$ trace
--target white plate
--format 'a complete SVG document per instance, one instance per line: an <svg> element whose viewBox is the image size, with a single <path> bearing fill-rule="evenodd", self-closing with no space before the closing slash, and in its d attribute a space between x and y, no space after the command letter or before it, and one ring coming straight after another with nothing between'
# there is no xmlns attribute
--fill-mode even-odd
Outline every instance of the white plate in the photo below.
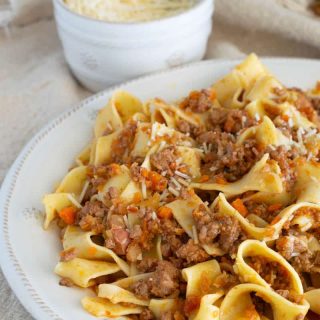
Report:
<svg viewBox="0 0 320 320"><path fill-rule="evenodd" d="M95 117L97 110L105 105L115 87L88 99L63 114L40 131L25 147L11 168L2 186L0 198L0 260L2 269L10 285L19 299L26 308L36 319L43 320L51 319L60 320L73 320L94 319L83 310L80 303L81 298L85 295L85 291L72 288L62 287L58 285L59 278L53 274L53 269L59 258L60 243L57 234L52 228L46 232L42 229L42 219L38 212L43 211L41 200L44 194L52 191L56 182L64 175L72 163L76 154L90 141ZM138 79L122 85L122 89L130 91L141 99L145 99L157 96L169 100L177 99L192 90L207 87L230 70L238 62L232 61L206 61ZM312 87L320 77L320 61L292 59L265 59L264 62L275 75L287 86L296 86L304 88Z"/></svg>

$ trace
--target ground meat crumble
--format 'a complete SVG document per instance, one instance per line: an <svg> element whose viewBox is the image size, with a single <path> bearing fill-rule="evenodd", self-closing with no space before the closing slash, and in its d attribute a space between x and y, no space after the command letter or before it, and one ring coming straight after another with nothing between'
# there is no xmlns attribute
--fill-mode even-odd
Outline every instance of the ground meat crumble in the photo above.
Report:
<svg viewBox="0 0 320 320"><path fill-rule="evenodd" d="M146 279L140 280L132 285L132 290L136 296L142 299L147 299L151 297L165 298L172 295L177 296L179 295L179 290L181 278L180 270L174 266L171 262L163 260L158 262L154 273Z"/></svg>
<svg viewBox="0 0 320 320"><path fill-rule="evenodd" d="M209 211L202 205L200 205L199 208L193 211L193 215L198 233L199 241L203 244L208 244L217 243L219 247L224 251L230 254L235 253L239 244L238 240L241 238L244 239L244 235L242 231L239 223L237 219L231 216L223 215L213 211Z"/></svg>

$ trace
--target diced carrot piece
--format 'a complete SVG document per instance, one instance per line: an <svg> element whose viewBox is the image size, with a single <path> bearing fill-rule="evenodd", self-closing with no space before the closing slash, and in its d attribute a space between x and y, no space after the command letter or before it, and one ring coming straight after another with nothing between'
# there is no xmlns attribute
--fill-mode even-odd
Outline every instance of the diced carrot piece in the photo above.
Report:
<svg viewBox="0 0 320 320"><path fill-rule="evenodd" d="M273 225L279 222L281 219L279 216L276 216L271 222L270 224Z"/></svg>
<svg viewBox="0 0 320 320"><path fill-rule="evenodd" d="M171 208L164 206L163 206L159 208L157 212L158 217L162 219L168 219L172 218L173 215L172 210Z"/></svg>
<svg viewBox="0 0 320 320"><path fill-rule="evenodd" d="M153 190L161 192L167 187L167 182L166 178L165 178L161 175L154 171L151 171L149 175L149 177L151 184L150 186Z"/></svg>
<svg viewBox="0 0 320 320"><path fill-rule="evenodd" d="M199 308L201 300L201 296L191 295L189 296L188 296L185 302L183 311L188 315L192 314L193 312Z"/></svg>
<svg viewBox="0 0 320 320"><path fill-rule="evenodd" d="M189 94L189 98L192 99L199 99L201 94L199 91L193 91Z"/></svg>
<svg viewBox="0 0 320 320"><path fill-rule="evenodd" d="M246 217L248 214L248 210L241 199L239 198L238 198L231 203L234 208L243 216Z"/></svg>
<svg viewBox="0 0 320 320"><path fill-rule="evenodd" d="M63 209L58 213L59 216L66 224L71 225L75 223L76 214L77 210L73 207L71 206Z"/></svg>
<svg viewBox="0 0 320 320"><path fill-rule="evenodd" d="M145 178L147 178L149 175L149 171L145 168L141 168L141 175Z"/></svg>
<svg viewBox="0 0 320 320"><path fill-rule="evenodd" d="M288 122L289 120L289 116L286 114L284 114L281 116L284 121Z"/></svg>
<svg viewBox="0 0 320 320"><path fill-rule="evenodd" d="M216 91L213 89L211 89L210 99L211 101L215 101L217 97Z"/></svg>
<svg viewBox="0 0 320 320"><path fill-rule="evenodd" d="M88 250L88 254L91 256L95 255L97 253L97 249L94 247L89 247Z"/></svg>
<svg viewBox="0 0 320 320"><path fill-rule="evenodd" d="M209 176L207 175L203 175L202 177L201 175L199 182L201 183L209 181Z"/></svg>
<svg viewBox="0 0 320 320"><path fill-rule="evenodd" d="M223 177L219 176L218 175L215 179L215 182L219 184L226 185L227 183L227 182Z"/></svg>
<svg viewBox="0 0 320 320"><path fill-rule="evenodd" d="M268 211L273 212L281 209L282 208L282 204L280 203L276 203L274 204L273 204L268 207Z"/></svg>
<svg viewBox="0 0 320 320"><path fill-rule="evenodd" d="M177 166L178 165L174 162L173 162L169 165L170 169L175 170Z"/></svg>
<svg viewBox="0 0 320 320"><path fill-rule="evenodd" d="M233 128L235 125L235 120L232 119L234 118L228 117L226 123L225 121L224 130L226 130L224 131L231 132Z"/></svg>
<svg viewBox="0 0 320 320"><path fill-rule="evenodd" d="M141 202L142 198L141 193L140 192L136 192L133 197L133 203L137 203Z"/></svg>

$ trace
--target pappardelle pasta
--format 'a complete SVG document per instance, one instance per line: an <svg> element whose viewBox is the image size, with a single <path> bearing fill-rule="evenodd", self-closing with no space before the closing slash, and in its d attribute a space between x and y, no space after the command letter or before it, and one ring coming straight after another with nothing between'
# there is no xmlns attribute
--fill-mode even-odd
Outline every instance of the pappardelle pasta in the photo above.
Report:
<svg viewBox="0 0 320 320"><path fill-rule="evenodd" d="M319 129L320 83L310 91L284 87L263 65L253 53L226 76L207 89L191 92L187 97L173 103L156 98L142 103L139 99L124 91L115 92L108 103L99 113L95 123L93 140L76 158L76 163L61 182L55 192L47 195L43 198L46 214L44 225L47 229L54 219L60 228L63 247L55 272L61 277L60 285L92 288L95 294L84 297L82 301L83 308L95 317L110 318L177 320L223 320L248 319L301 320L320 313L320 137Z"/></svg>

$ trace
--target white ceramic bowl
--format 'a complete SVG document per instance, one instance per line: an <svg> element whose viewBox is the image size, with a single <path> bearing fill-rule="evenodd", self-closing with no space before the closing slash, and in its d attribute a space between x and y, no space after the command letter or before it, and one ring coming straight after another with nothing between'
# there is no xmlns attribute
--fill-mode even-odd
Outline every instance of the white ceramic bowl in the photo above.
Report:
<svg viewBox="0 0 320 320"><path fill-rule="evenodd" d="M214 6L214 0L199 0L199 3L189 10L175 16L154 21L137 23L109 23L82 16L69 10L62 0L53 0L54 4L56 21L59 35L62 42L66 59L73 73L84 86L93 91L99 91L109 86L144 74L194 61L201 60L204 56L209 35L211 31Z"/></svg>

